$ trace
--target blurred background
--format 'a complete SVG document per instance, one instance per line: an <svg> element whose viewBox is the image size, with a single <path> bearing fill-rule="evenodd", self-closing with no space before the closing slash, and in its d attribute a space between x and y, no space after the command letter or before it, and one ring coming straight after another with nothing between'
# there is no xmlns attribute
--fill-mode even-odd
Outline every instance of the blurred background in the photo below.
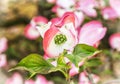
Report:
<svg viewBox="0 0 120 84"><path fill-rule="evenodd" d="M5 54L5 58L1 58L0 57L0 62L1 60L6 58L6 60L8 61L4 63L7 65L3 66L1 64L0 71L0 84L5 84L5 83L9 77L10 78L13 74L17 72L18 73L22 76L25 81L30 75L28 72L19 70L8 72L9 69L14 66L23 58L29 54L33 53L37 53L43 55L44 55L44 53L42 47L42 39L39 35L39 37L35 39L30 39L25 36L25 31L26 25L28 25L33 17L37 16L41 16L46 17L49 21L52 17L53 18L58 16L53 12L51 10L55 5L55 3L49 3L45 0L0 0L0 39L5 38L3 39L7 47L6 47L4 51L0 53L1 55L0 54L1 57ZM96 74L100 77L100 84L106 81L120 78L120 52L115 49L112 49L109 43L109 38L113 33L120 32L120 21L118 18L114 20L103 20L102 15L98 15L97 17L93 18L88 18L83 21L86 22L91 20L91 19L95 20L99 20L102 21L103 25L105 25L108 29L106 36L102 40L98 48L98 49L102 49L103 51L98 57L101 59L102 63L102 64L96 67L92 67L91 70L91 71ZM56 73L52 73L42 76L45 76L47 80L51 80L56 84L66 84L64 76L59 72L54 72ZM76 75L74 79L77 81L78 81L78 75ZM107 5L109 0L105 0ZM36 75L32 78L35 79ZM2 47L2 43L0 46L1 47Z"/></svg>

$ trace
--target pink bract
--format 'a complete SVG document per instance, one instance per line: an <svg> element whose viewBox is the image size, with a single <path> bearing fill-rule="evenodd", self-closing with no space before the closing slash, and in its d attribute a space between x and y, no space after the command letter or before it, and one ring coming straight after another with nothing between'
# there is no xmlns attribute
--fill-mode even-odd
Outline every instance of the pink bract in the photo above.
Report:
<svg viewBox="0 0 120 84"><path fill-rule="evenodd" d="M112 34L109 38L109 42L110 46L114 49L118 49L116 50L120 51L120 33L116 33Z"/></svg>
<svg viewBox="0 0 120 84"><path fill-rule="evenodd" d="M103 27L101 23L102 22L96 21L91 21L83 25L79 32L79 37L78 35L79 41L80 42L78 43L83 44L81 43L93 46L98 42L105 36L107 29L108 28Z"/></svg>

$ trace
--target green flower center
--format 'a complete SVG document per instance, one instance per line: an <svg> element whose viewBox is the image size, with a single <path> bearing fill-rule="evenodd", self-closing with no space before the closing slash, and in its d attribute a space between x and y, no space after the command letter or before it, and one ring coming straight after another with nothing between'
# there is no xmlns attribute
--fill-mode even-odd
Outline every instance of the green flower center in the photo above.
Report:
<svg viewBox="0 0 120 84"><path fill-rule="evenodd" d="M67 40L66 36L62 34L58 34L60 35L56 35L54 39L55 43L55 44L59 45L65 43Z"/></svg>

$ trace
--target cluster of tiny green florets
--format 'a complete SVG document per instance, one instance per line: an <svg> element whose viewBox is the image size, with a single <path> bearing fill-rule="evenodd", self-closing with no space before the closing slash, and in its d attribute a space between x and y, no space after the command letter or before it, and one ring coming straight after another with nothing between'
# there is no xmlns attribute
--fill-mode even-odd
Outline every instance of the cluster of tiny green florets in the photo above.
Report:
<svg viewBox="0 0 120 84"><path fill-rule="evenodd" d="M61 34L57 35L56 35L54 39L55 43L55 44L59 45L62 44L67 41L67 39L65 35Z"/></svg>

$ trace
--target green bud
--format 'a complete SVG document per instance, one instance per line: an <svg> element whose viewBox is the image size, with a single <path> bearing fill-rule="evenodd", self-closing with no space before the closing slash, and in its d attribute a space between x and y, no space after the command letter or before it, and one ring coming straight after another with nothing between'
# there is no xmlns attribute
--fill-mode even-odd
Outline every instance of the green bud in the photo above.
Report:
<svg viewBox="0 0 120 84"><path fill-rule="evenodd" d="M56 35L54 39L55 43L55 44L59 45L65 43L67 40L66 36L62 34L58 34L60 35Z"/></svg>

